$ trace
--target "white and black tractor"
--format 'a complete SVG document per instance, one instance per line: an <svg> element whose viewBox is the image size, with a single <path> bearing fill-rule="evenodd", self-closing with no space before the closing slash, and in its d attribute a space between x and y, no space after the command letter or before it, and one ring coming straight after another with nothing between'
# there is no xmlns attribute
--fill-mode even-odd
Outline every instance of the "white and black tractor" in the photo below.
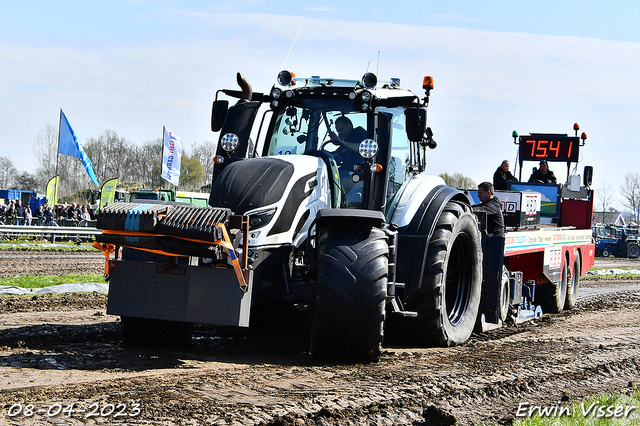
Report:
<svg viewBox="0 0 640 426"><path fill-rule="evenodd" d="M369 361L380 359L384 333L391 333L410 345L451 346L467 342L481 313L497 322L501 303L496 296L502 277L502 247L492 250L491 265L483 267L483 240L477 217L472 213L467 195L426 173L426 151L437 146L425 121L433 79L424 77L424 97L401 88L399 79L379 83L376 76L368 72L360 81L316 77L298 78L283 70L269 93L253 93L248 81L238 74L239 90L219 90L213 103L212 130L220 133L208 208L165 203L131 204L104 210L98 225L105 231L98 241L121 248L116 259L109 261L110 291L107 313L122 316L124 337L133 341L189 341L193 322L246 327L276 311L290 310L311 321L310 352L316 357ZM483 273L496 278L487 280L481 302Z"/></svg>

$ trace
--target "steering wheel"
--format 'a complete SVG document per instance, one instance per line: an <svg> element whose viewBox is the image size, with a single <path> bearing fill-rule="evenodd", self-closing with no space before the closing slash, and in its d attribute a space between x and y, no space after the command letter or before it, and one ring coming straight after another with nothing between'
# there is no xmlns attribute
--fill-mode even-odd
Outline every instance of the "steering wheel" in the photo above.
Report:
<svg viewBox="0 0 640 426"><path fill-rule="evenodd" d="M334 158L338 166L340 166L347 161L350 154L350 152L345 143L336 139L332 139L327 141L323 142L320 148L323 151L329 152ZM324 148L330 144L336 145L338 148L334 151L328 151Z"/></svg>

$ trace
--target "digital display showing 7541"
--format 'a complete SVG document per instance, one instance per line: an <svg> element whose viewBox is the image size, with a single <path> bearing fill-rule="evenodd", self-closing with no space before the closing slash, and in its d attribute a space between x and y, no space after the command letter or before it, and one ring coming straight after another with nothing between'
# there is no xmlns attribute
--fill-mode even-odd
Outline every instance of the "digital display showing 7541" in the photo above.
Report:
<svg viewBox="0 0 640 426"><path fill-rule="evenodd" d="M578 162L580 141L579 137L572 137L564 135L532 135L528 136L519 136L519 156L521 161L538 161L542 160L564 162Z"/></svg>

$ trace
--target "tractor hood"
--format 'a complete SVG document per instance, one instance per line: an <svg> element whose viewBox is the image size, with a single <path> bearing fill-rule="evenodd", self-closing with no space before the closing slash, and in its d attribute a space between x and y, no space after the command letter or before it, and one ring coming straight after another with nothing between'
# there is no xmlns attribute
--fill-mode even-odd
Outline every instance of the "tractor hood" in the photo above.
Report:
<svg viewBox="0 0 640 426"><path fill-rule="evenodd" d="M249 244L276 244L291 243L303 231L319 209L329 207L329 180L323 160L317 157L304 155L285 155L281 156L244 159L230 163L213 183L209 203L213 207L228 207L233 213L251 216L250 227L252 237L249 240Z"/></svg>
<svg viewBox="0 0 640 426"><path fill-rule="evenodd" d="M228 165L212 185L209 204L214 207L223 207L230 208L235 214L243 214L248 211L275 203L281 199L289 181L294 173L294 167L291 163L275 158L254 158L234 162Z"/></svg>

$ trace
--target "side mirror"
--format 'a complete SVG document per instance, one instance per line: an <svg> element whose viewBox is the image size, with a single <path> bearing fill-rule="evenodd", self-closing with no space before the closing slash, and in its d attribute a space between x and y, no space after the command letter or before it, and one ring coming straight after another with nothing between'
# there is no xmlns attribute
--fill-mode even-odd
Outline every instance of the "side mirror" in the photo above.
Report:
<svg viewBox="0 0 640 426"><path fill-rule="evenodd" d="M426 128L426 110L421 108L410 108L405 110L406 122L406 131L408 139L413 142L419 142L423 140Z"/></svg>
<svg viewBox="0 0 640 426"><path fill-rule="evenodd" d="M584 169L583 185L586 186L591 186L592 182L593 172L593 167L591 166L585 166Z"/></svg>
<svg viewBox="0 0 640 426"><path fill-rule="evenodd" d="M227 113L229 103L228 100L215 100L212 107L211 125L211 129L213 132L217 132L221 130Z"/></svg>

